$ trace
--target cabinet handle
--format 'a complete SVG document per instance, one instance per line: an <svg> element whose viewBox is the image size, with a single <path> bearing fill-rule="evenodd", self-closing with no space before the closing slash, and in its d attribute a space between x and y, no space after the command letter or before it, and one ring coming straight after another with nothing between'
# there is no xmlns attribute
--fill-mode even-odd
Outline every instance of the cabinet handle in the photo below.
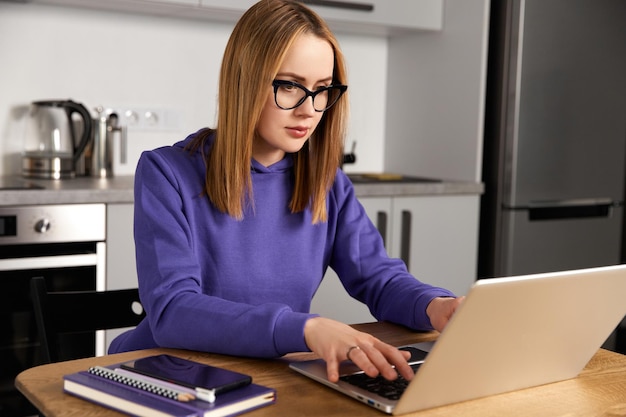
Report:
<svg viewBox="0 0 626 417"><path fill-rule="evenodd" d="M377 228L383 240L383 243L386 249L387 245L386 243L387 231L388 217L386 212L382 211L378 211L377 214Z"/></svg>
<svg viewBox="0 0 626 417"><path fill-rule="evenodd" d="M401 236L400 257L404 262L408 270L409 269L410 249L412 218L411 212L407 210L402 210L401 215Z"/></svg>
<svg viewBox="0 0 626 417"><path fill-rule="evenodd" d="M303 4L313 5L343 9L363 11L372 12L374 9L374 5L366 3L355 3L342 1L328 0L300 0Z"/></svg>

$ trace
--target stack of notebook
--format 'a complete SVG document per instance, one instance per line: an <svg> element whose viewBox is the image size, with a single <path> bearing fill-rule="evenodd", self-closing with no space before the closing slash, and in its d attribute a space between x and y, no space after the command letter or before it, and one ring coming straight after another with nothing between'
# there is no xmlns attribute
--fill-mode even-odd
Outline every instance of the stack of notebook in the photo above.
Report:
<svg viewBox="0 0 626 417"><path fill-rule="evenodd" d="M68 393L118 411L137 416L213 417L237 415L253 409L272 404L276 401L276 393L274 389L252 383L250 376L224 369L210 366L168 355L158 355L104 367L93 367L87 370L64 376L64 391Z"/></svg>

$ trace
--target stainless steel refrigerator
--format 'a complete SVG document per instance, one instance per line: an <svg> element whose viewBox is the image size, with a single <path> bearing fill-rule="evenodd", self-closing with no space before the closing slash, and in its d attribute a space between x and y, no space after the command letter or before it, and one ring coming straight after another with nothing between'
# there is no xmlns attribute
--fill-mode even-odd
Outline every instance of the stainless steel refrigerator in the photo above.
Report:
<svg viewBox="0 0 626 417"><path fill-rule="evenodd" d="M485 191L482 202L478 277L484 278L616 264L624 262L622 250L626 146L626 0L497 0L492 2L488 75L483 176Z"/></svg>

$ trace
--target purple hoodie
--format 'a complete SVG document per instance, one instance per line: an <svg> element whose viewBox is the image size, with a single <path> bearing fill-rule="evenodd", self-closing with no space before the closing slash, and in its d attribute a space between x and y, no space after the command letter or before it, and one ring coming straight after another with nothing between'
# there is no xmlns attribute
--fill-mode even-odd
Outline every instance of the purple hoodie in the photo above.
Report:
<svg viewBox="0 0 626 417"><path fill-rule="evenodd" d="M350 179L339 169L327 199L328 222L312 225L310 211L293 214L288 209L293 187L293 159L289 156L268 168L253 160L251 164L254 204L246 208L243 220L238 221L216 209L203 192L205 168L200 151L191 154L184 148L194 135L180 143L146 152L141 156L136 170L134 228L137 266L140 294L147 316L138 327L119 336L111 344L110 353L162 346L242 356L274 357L297 351L309 351L303 335L305 322L316 315L309 313L311 301L328 267L334 270L351 296L365 303L377 319L391 321L418 330L433 329L425 311L429 302L437 296L454 296L451 292L422 283L409 274L402 261L387 257L380 235L356 197Z"/></svg>

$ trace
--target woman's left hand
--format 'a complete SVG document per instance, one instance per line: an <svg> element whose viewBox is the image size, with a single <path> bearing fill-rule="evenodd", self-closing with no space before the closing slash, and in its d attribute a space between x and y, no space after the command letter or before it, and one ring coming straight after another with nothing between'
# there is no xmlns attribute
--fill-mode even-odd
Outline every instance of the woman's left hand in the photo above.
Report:
<svg viewBox="0 0 626 417"><path fill-rule="evenodd" d="M432 300L427 307L426 312L434 329L441 332L448 322L458 307L466 297L459 297L455 298L451 297L437 297Z"/></svg>

